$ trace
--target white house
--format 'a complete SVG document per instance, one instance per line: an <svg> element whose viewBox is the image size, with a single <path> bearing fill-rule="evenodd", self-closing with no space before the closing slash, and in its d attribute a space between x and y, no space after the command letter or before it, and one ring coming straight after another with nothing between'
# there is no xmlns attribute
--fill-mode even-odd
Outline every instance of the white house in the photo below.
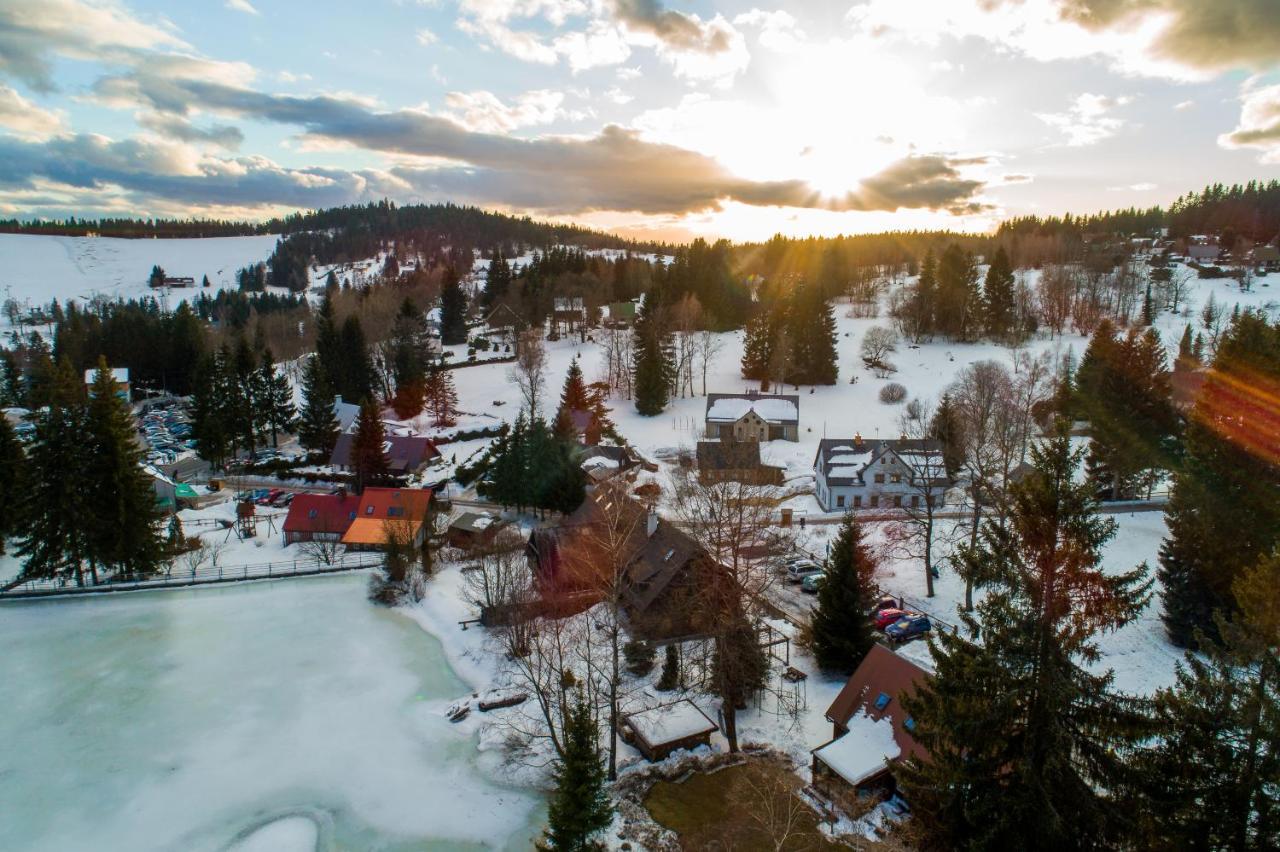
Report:
<svg viewBox="0 0 1280 852"><path fill-rule="evenodd" d="M705 418L705 437L723 440L798 440L798 419L799 397L795 395L766 395L752 391L744 394L708 394Z"/></svg>
<svg viewBox="0 0 1280 852"><path fill-rule="evenodd" d="M945 470L942 443L935 440L894 439L890 440L864 440L859 434L850 439L822 439L814 463L816 496L824 511L833 512L850 509L893 508L919 507L927 501L936 507L945 505L945 491L950 482Z"/></svg>

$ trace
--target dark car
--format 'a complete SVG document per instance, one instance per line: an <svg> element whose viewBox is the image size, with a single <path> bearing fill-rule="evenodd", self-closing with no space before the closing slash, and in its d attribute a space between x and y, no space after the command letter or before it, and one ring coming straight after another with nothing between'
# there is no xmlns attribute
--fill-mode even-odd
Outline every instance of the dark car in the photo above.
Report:
<svg viewBox="0 0 1280 852"><path fill-rule="evenodd" d="M931 630L931 622L927 616L919 614L911 614L904 617L885 628L885 634L887 638L896 643L902 643L922 636Z"/></svg>

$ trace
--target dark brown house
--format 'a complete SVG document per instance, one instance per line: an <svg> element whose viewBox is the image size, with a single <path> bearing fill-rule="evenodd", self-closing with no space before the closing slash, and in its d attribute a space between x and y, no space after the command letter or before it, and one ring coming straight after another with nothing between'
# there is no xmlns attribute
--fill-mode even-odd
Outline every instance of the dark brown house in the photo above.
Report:
<svg viewBox="0 0 1280 852"><path fill-rule="evenodd" d="M706 484L728 481L734 481L765 485L781 485L784 480L784 468L764 464L761 459L759 441L699 441L695 449L700 481Z"/></svg>
<svg viewBox="0 0 1280 852"><path fill-rule="evenodd" d="M826 718L833 724L833 739L812 751L814 786L828 795L850 792L865 793L893 789L893 781L888 764L907 758L926 760L928 753L913 737L914 722L903 709L901 696L913 694L928 674L922 667L878 643L871 649L826 712Z"/></svg>
<svg viewBox="0 0 1280 852"><path fill-rule="evenodd" d="M450 523L447 532L447 543L452 547L467 550L491 544L502 523L500 519L486 513L465 512Z"/></svg>
<svg viewBox="0 0 1280 852"><path fill-rule="evenodd" d="M622 720L624 738L638 749L645 758L651 761L661 761L673 752L682 749L693 749L703 745L709 745L710 735L719 729L717 724L692 702L687 699L681 699L676 702L625 715Z"/></svg>

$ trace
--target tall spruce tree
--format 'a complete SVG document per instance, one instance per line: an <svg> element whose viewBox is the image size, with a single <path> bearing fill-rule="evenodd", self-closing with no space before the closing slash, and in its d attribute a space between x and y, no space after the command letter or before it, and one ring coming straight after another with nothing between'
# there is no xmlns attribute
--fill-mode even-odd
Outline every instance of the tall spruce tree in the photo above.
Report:
<svg viewBox="0 0 1280 852"><path fill-rule="evenodd" d="M589 412L591 403L578 358L575 356L570 365L562 392L559 405L553 423L553 432L559 438L570 441L576 440L578 434L573 419L573 412Z"/></svg>
<svg viewBox="0 0 1280 852"><path fill-rule="evenodd" d="M811 616L814 655L820 667L831 671L851 673L876 641L868 614L877 595L874 577L876 564L873 555L863 540L861 527L851 514L846 514L834 540L827 561L825 577L818 591L817 604Z"/></svg>
<svg viewBox="0 0 1280 852"><path fill-rule="evenodd" d="M613 809L605 784L605 772L599 749L599 731L589 706L579 690L565 712L563 735L563 753L556 765L554 773L555 790L548 808L548 826L540 848L576 852L596 848L592 839L611 824Z"/></svg>
<svg viewBox="0 0 1280 852"><path fill-rule="evenodd" d="M1165 518L1169 533L1161 548L1159 576L1163 589L1164 623L1171 641L1183 647L1195 648L1197 630L1217 639L1216 611L1232 614L1236 606L1230 590L1238 575L1280 544L1280 423L1267 389L1280 386L1280 324L1270 323L1264 315L1247 310L1225 331L1187 424Z"/></svg>
<svg viewBox="0 0 1280 852"><path fill-rule="evenodd" d="M657 320L646 307L636 326L634 334L634 376L633 380L637 412L644 416L655 416L664 410L668 402L674 375L674 368L665 332L660 327Z"/></svg>
<svg viewBox="0 0 1280 852"><path fill-rule="evenodd" d="M1243 575L1234 586L1240 614L1233 623L1217 616L1222 642L1201 641L1202 654L1188 653L1172 687L1158 690L1153 702L1154 736L1131 760L1131 810L1141 816L1133 847L1148 850L1196 850L1225 849L1255 852L1280 848L1280 750L1280 639L1280 556L1270 555Z"/></svg>
<svg viewBox="0 0 1280 852"><path fill-rule="evenodd" d="M451 267L447 272L441 288L440 302L441 312L440 326L441 330L441 340L444 345L458 345L466 342L466 296L462 289L456 272Z"/></svg>
<svg viewBox="0 0 1280 852"><path fill-rule="evenodd" d="M361 494L367 486L383 484L389 475L389 462L384 449L385 434L378 408L371 398L366 397L361 406L351 446L349 465L355 477L355 490Z"/></svg>
<svg viewBox="0 0 1280 852"><path fill-rule="evenodd" d="M918 343L932 338L935 331L938 293L938 264L936 256L931 246L927 252L921 267L919 276L910 293L907 309L907 325L906 332L914 342Z"/></svg>
<svg viewBox="0 0 1280 852"><path fill-rule="evenodd" d="M936 672L913 696L902 696L904 712L914 720L914 736L930 755L927 762L909 760L894 770L924 836L923 849L1111 849L1128 835L1130 815L1123 812L1112 795L1125 776L1118 751L1145 733L1140 702L1113 693L1111 672L1096 674L1085 668L1099 657L1094 637L1138 617L1150 597L1146 566L1111 576L1100 567L1100 549L1115 533L1115 521L1100 517L1091 487L1073 481L1082 453L1072 451L1065 427L1043 445L1030 449L1034 471L1011 489L1011 514L1006 524L985 523L977 544L960 550L966 573L982 577L989 592L972 613L960 612L964 628L957 634L939 631L929 639Z"/></svg>
<svg viewBox="0 0 1280 852"><path fill-rule="evenodd" d="M419 313L407 297L402 303L393 326L393 374L395 389L391 403L399 419L409 419L421 413L424 403L427 375L427 366L421 350L421 338L425 328Z"/></svg>
<svg viewBox="0 0 1280 852"><path fill-rule="evenodd" d="M23 562L21 578L74 580L77 585L84 585L84 564L89 552L87 516L92 510L91 502L96 498L73 473L84 469L86 461L86 416L82 384L68 360L62 359L54 370L50 385L46 390L48 404L33 415L34 435L29 448L25 492L19 505L20 531L15 553Z"/></svg>
<svg viewBox="0 0 1280 852"><path fill-rule="evenodd" d="M821 287L809 285L800 287L793 295L789 315L791 322L790 336L793 364L785 380L794 384L835 384L838 373L836 342L836 325L832 305L825 300Z"/></svg>
<svg viewBox="0 0 1280 852"><path fill-rule="evenodd" d="M223 468L231 452L234 441L226 391L229 381L226 376L225 349L203 356L196 372L192 398L189 406L192 422L192 432L198 455L209 462L217 469Z"/></svg>
<svg viewBox="0 0 1280 852"><path fill-rule="evenodd" d="M20 504L20 498L26 486L23 481L26 459L25 452L8 418L0 414L0 506L10 507L8 511L0 513L0 555L5 553L5 540L19 530L19 513L15 510Z"/></svg>
<svg viewBox="0 0 1280 852"><path fill-rule="evenodd" d="M486 282L482 297L482 304L486 310L490 310L507 296L513 277L511 269L503 254L502 247L498 246L495 250L486 272Z"/></svg>
<svg viewBox="0 0 1280 852"><path fill-rule="evenodd" d="M997 249L988 269L983 286L983 299L982 303L986 334L996 340L1005 340L1012 332L1016 320L1014 292L1015 279L1009 257L1003 246Z"/></svg>
<svg viewBox="0 0 1280 852"><path fill-rule="evenodd" d="M981 297L977 265L973 255L953 242L942 254L938 264L937 281L937 296L935 310L935 324L937 331L953 339L968 340L976 338L982 329Z"/></svg>
<svg viewBox="0 0 1280 852"><path fill-rule="evenodd" d="M299 443L308 451L321 454L326 460L332 452L339 434L339 426L334 409L335 397L318 355L312 355L307 359L303 375L303 392L304 402L298 426Z"/></svg>
<svg viewBox="0 0 1280 852"><path fill-rule="evenodd" d="M258 405L263 424L270 435L272 447L279 447L279 434L285 432L293 427L297 412L293 400L293 389L287 376L276 368L272 351L268 348L263 353L256 384L258 388Z"/></svg>
<svg viewBox="0 0 1280 852"><path fill-rule="evenodd" d="M775 328L770 311L761 309L746 323L743 355L741 363L742 376L748 379L761 380L766 378L772 358Z"/></svg>
<svg viewBox="0 0 1280 852"><path fill-rule="evenodd" d="M97 495L92 508L84 517L87 557L96 582L99 566L112 571L116 576L135 578L152 573L162 559L164 547L160 529L161 519L151 478L143 471L141 450L134 438L135 428L128 404L122 397L104 358L100 357L89 392L85 433L86 463L81 473L81 486L90 494Z"/></svg>
<svg viewBox="0 0 1280 852"><path fill-rule="evenodd" d="M374 398L375 394L374 389L377 383L366 337L361 323L358 317L353 314L346 318L342 326L340 338L341 359L335 381L335 386L340 396L347 402Z"/></svg>

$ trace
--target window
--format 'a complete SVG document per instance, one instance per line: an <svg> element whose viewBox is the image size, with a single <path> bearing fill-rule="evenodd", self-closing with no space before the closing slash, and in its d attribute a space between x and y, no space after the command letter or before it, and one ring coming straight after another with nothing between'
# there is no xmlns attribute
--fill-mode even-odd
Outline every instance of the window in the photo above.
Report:
<svg viewBox="0 0 1280 852"><path fill-rule="evenodd" d="M901 474L897 473L892 473L890 479L891 483L900 483L902 480Z"/></svg>
<svg viewBox="0 0 1280 852"><path fill-rule="evenodd" d="M853 505L856 508L861 508L862 504L862 499L861 495L855 495Z"/></svg>
<svg viewBox="0 0 1280 852"><path fill-rule="evenodd" d="M400 506L393 506L388 508L388 517L400 517L404 515L404 508Z"/></svg>
<svg viewBox="0 0 1280 852"><path fill-rule="evenodd" d="M870 500L870 505L873 509L879 506L879 495L871 495Z"/></svg>
<svg viewBox="0 0 1280 852"><path fill-rule="evenodd" d="M891 700L891 696L888 693L880 692L874 704L875 709L878 711L882 711L887 707Z"/></svg>
<svg viewBox="0 0 1280 852"><path fill-rule="evenodd" d="M893 503L894 507L899 508L902 506L902 495L895 495L893 498Z"/></svg>
<svg viewBox="0 0 1280 852"><path fill-rule="evenodd" d="M919 495L911 495L911 507L915 508L919 506Z"/></svg>
<svg viewBox="0 0 1280 852"><path fill-rule="evenodd" d="M318 517L318 509L313 508L308 511L308 519L314 519Z"/></svg>
<svg viewBox="0 0 1280 852"><path fill-rule="evenodd" d="M837 507L842 508L845 506L845 495L838 495L836 503Z"/></svg>
<svg viewBox="0 0 1280 852"><path fill-rule="evenodd" d="M882 456L880 462L882 465L887 464L887 456Z"/></svg>
<svg viewBox="0 0 1280 852"><path fill-rule="evenodd" d="M915 724L914 719L909 717L904 721L903 726L908 732L913 732L915 728Z"/></svg>
<svg viewBox="0 0 1280 852"><path fill-rule="evenodd" d="M374 512L374 505L370 505L366 507L366 515L372 515Z"/></svg>
<svg viewBox="0 0 1280 852"><path fill-rule="evenodd" d="M885 475L882 473L878 473L874 475L874 479L875 483L882 484L885 482Z"/></svg>

